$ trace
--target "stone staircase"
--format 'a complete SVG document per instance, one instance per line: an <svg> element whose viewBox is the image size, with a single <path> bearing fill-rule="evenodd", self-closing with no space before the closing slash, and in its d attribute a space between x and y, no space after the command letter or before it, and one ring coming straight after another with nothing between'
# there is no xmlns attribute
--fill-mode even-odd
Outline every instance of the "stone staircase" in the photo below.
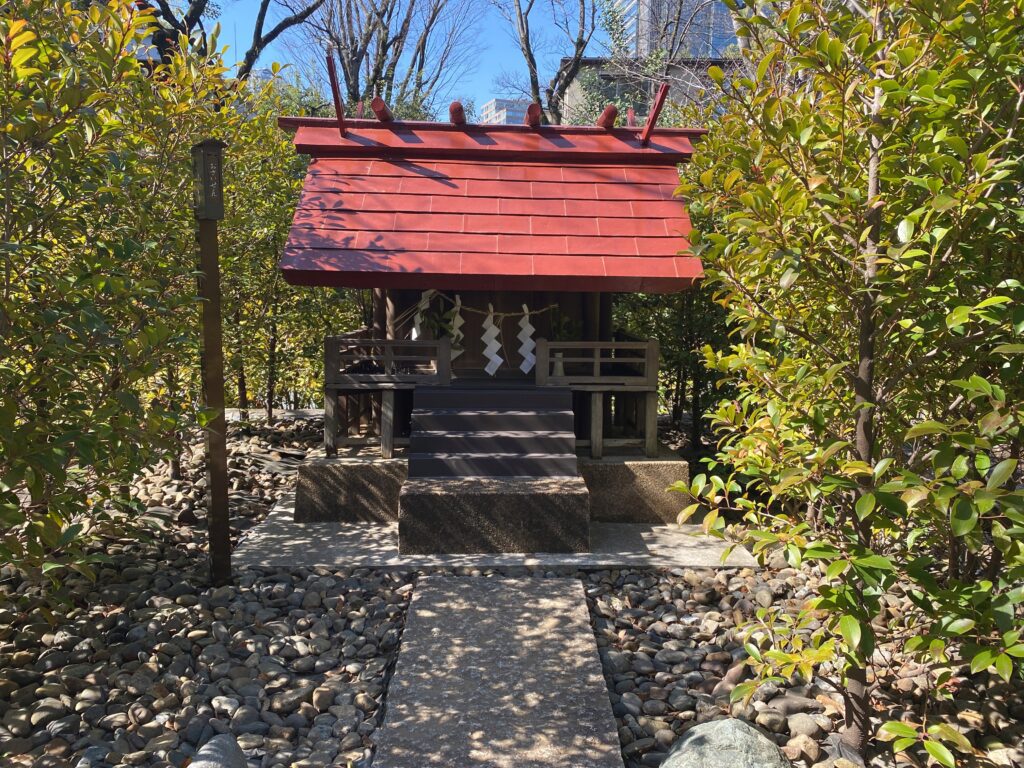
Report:
<svg viewBox="0 0 1024 768"><path fill-rule="evenodd" d="M402 554L440 554L506 552L585 552L589 550L589 493L577 467L571 393L567 388L501 388L416 388L408 457L409 476L399 495L399 549Z"/></svg>

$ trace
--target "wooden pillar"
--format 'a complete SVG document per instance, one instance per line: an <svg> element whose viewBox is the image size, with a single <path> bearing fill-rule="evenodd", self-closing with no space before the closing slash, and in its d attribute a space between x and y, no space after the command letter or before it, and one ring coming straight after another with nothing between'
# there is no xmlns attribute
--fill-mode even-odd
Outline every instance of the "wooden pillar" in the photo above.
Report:
<svg viewBox="0 0 1024 768"><path fill-rule="evenodd" d="M599 294L591 292L583 294L583 328L584 340L589 341L596 341L600 339L600 303Z"/></svg>
<svg viewBox="0 0 1024 768"><path fill-rule="evenodd" d="M381 412L380 440L382 457L386 459L392 458L394 454L394 426L395 404L395 390L388 389L381 392L382 405Z"/></svg>
<svg viewBox="0 0 1024 768"><path fill-rule="evenodd" d="M372 293L373 299L373 322L372 337L375 339L382 339L386 337L387 323L387 311L385 291L379 288L374 288Z"/></svg>
<svg viewBox="0 0 1024 768"><path fill-rule="evenodd" d="M386 339L396 339L396 331L395 327L396 311L394 290L384 290L386 308L385 313Z"/></svg>
<svg viewBox="0 0 1024 768"><path fill-rule="evenodd" d="M603 455L603 420L604 410L603 405L604 395L600 392L592 392L591 396L590 419L590 437L591 457L595 459L600 459Z"/></svg>
<svg viewBox="0 0 1024 768"><path fill-rule="evenodd" d="M599 336L600 340L607 341L613 340L614 327L613 326L613 294L605 292L599 294L600 309L599 312Z"/></svg>
<svg viewBox="0 0 1024 768"><path fill-rule="evenodd" d="M658 396L657 391L645 392L644 405L644 437L645 453L648 458L656 458L658 454L657 414Z"/></svg>
<svg viewBox="0 0 1024 768"><path fill-rule="evenodd" d="M354 437L358 436L361 423L361 418L360 399L359 392L346 392L345 398L347 415L346 424L346 437L352 436ZM354 427L355 435L353 435L353 429Z"/></svg>
<svg viewBox="0 0 1024 768"><path fill-rule="evenodd" d="M324 432L324 443L325 451L328 456L336 456L337 450L338 416L337 417L338 396L337 392L329 388L325 388L324 411L325 411Z"/></svg>

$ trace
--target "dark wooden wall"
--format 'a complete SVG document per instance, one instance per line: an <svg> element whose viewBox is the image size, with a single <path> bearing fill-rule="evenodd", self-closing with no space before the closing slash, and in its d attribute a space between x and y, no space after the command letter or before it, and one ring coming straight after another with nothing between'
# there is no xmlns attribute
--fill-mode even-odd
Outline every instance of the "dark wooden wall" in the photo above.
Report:
<svg viewBox="0 0 1024 768"><path fill-rule="evenodd" d="M561 340L611 340L611 294L568 292L466 292L446 290L444 294L453 298L458 292L465 308L463 312L463 353L453 361L453 374L463 378L481 377L489 378L484 370L487 361L483 354L482 327L489 302L497 313L508 312L521 313L524 302L535 314L531 314L531 323L535 326L534 338L556 338L551 325L560 317L568 319L574 331L572 339L563 337ZM500 354L506 360L493 378L533 379L535 373L524 374L518 369L522 359L518 352L519 316L504 318L500 325L503 348ZM411 318L403 327L393 328L393 318L403 315L420 300L421 291L388 291L383 300L392 306L383 327L401 337L407 338L411 327ZM450 310L451 304L435 297L431 304L431 313ZM556 310L539 311L554 305ZM384 317L379 311L375 317ZM430 337L429 330L423 337Z"/></svg>

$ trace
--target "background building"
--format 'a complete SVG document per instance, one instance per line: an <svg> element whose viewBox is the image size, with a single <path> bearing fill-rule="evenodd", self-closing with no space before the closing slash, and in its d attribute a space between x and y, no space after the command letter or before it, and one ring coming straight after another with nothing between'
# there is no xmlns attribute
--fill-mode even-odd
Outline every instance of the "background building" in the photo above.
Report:
<svg viewBox="0 0 1024 768"><path fill-rule="evenodd" d="M641 57L647 56L661 48L673 47L672 55L690 58L718 58L726 56L736 41L734 29L728 9L722 2L703 0L614 0L613 6L619 14L623 28L623 54Z"/></svg>
<svg viewBox="0 0 1024 768"><path fill-rule="evenodd" d="M485 103L482 107L479 122L483 124L520 124L524 122L527 108L530 102L525 99L504 99L496 98Z"/></svg>

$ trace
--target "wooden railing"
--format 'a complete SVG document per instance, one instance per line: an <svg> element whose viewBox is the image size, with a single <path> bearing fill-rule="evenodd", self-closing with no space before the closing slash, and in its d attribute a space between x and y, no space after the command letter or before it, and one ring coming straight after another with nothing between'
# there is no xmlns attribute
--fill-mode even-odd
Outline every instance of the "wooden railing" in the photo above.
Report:
<svg viewBox="0 0 1024 768"><path fill-rule="evenodd" d="M355 390L410 389L420 385L444 386L451 383L451 362L450 339L426 340L383 340L346 335L329 337L325 341L325 387L338 390L349 389Z"/></svg>
<svg viewBox="0 0 1024 768"><path fill-rule="evenodd" d="M637 341L549 341L538 338L536 354L536 382L538 386L559 386L590 393L590 410L589 445L592 458L602 458L605 445L627 446L634 445L641 446L648 457L658 456L657 427L659 349L657 340ZM613 397L617 414L623 409L630 408L642 437L606 440L604 433L606 410L611 413Z"/></svg>
<svg viewBox="0 0 1024 768"><path fill-rule="evenodd" d="M657 389L659 352L657 341L653 339L645 341L552 341L538 339L536 354L536 382L538 386L567 386L574 389L597 391L649 391Z"/></svg>
<svg viewBox="0 0 1024 768"><path fill-rule="evenodd" d="M359 438L353 439L348 436L350 417L354 406L356 413L371 413L371 422L379 421L378 437L383 458L392 458L395 444L395 391L423 386L445 386L451 383L451 356L450 339L426 340L389 340L369 338L360 331L349 335L326 337L325 342L325 420L324 439L326 452L333 456L339 446L366 443L367 439ZM343 400L344 435L340 434L342 425L339 410L339 398Z"/></svg>

